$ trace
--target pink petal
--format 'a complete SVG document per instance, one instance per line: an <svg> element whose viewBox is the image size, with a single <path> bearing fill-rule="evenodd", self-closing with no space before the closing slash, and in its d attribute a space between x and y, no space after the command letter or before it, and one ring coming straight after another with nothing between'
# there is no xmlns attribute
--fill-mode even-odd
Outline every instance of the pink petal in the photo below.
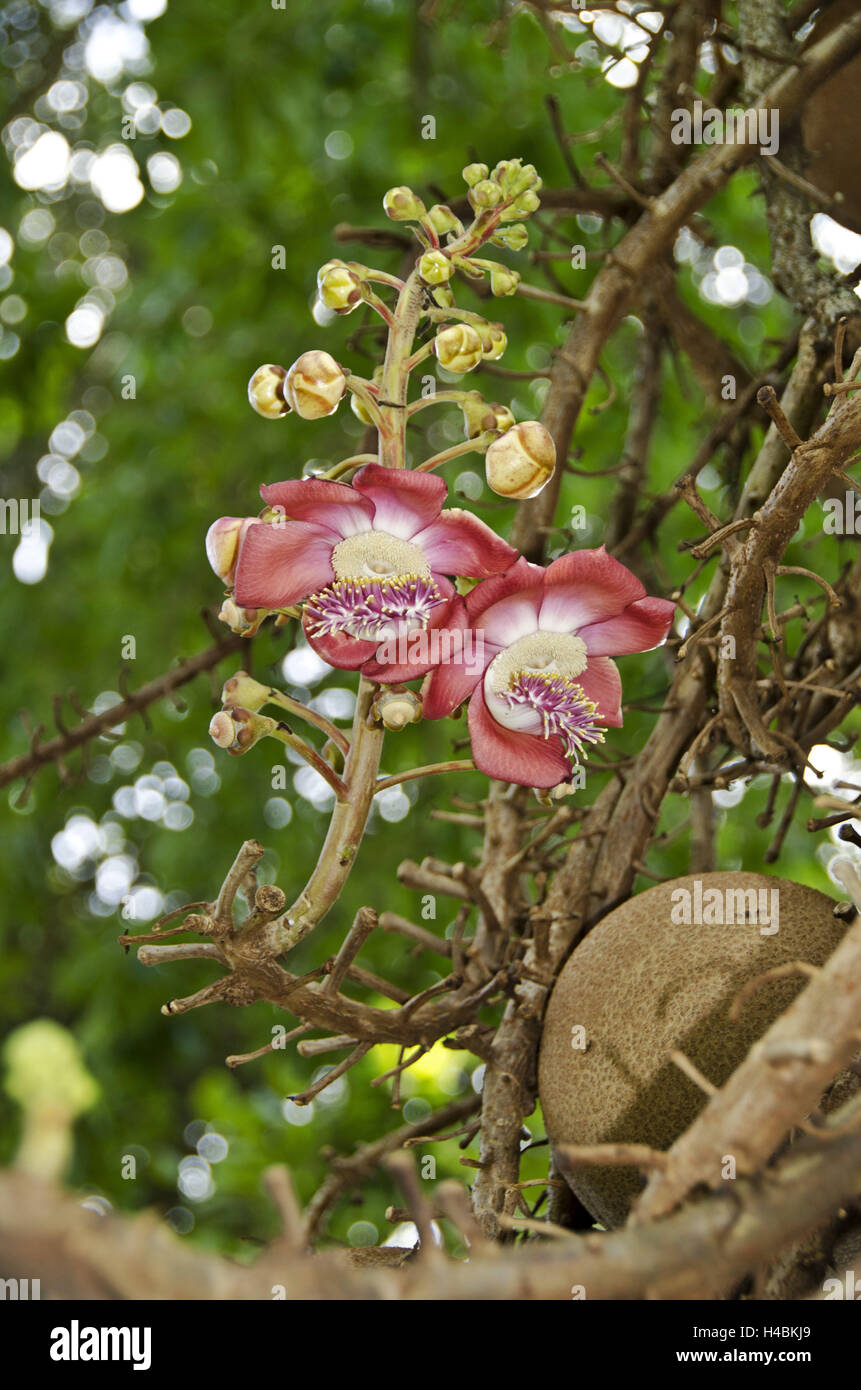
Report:
<svg viewBox="0 0 861 1390"><path fill-rule="evenodd" d="M308 643L320 657L334 667L349 670L357 669L373 655L378 645L375 641L366 641L340 633L314 636L302 622Z"/></svg>
<svg viewBox="0 0 861 1390"><path fill-rule="evenodd" d="M285 518L315 523L330 530L341 538L372 530L374 511L371 501L344 484L323 479L303 479L261 486L261 495L269 506L283 508Z"/></svg>
<svg viewBox="0 0 861 1390"><path fill-rule="evenodd" d="M622 689L620 676L614 662L604 655L593 658L590 656L586 669L575 680L582 688L587 698L598 705L598 716L602 722L609 726L618 727L622 726L621 699Z"/></svg>
<svg viewBox="0 0 861 1390"><path fill-rule="evenodd" d="M665 639L675 611L675 605L671 602L660 598L646 597L633 603L621 614L579 629L578 635L586 642L589 657L604 655L619 655L650 650L661 644Z"/></svg>
<svg viewBox="0 0 861 1390"><path fill-rule="evenodd" d="M532 589L541 585L545 572L543 568L520 557L506 572L488 579L471 590L466 597L467 614L473 622L494 604L522 590Z"/></svg>
<svg viewBox="0 0 861 1390"><path fill-rule="evenodd" d="M374 529L386 532L403 539L410 539L439 516L446 493L444 480L432 474L402 469L389 469L376 464L369 464L358 471L353 480L353 488L372 502L374 509Z"/></svg>
<svg viewBox="0 0 861 1390"><path fill-rule="evenodd" d="M461 659L438 663L433 670L424 693L423 715L429 719L438 719L449 715L467 699L482 678L487 667L500 648L486 644L468 647L466 642L479 635L464 626L464 640ZM454 625L450 621L449 628Z"/></svg>
<svg viewBox="0 0 861 1390"><path fill-rule="evenodd" d="M478 689L469 703L468 722L474 760L478 768L489 776L504 782L515 782L526 786L549 788L571 777L571 763L564 754L559 736L545 737L504 728L494 720L485 702L483 690Z"/></svg>
<svg viewBox="0 0 861 1390"><path fill-rule="evenodd" d="M541 581L545 571L521 557L506 573L489 579L475 588L466 597L467 612L472 626L483 632L485 643L501 647L511 644L519 638L537 630L542 596Z"/></svg>
<svg viewBox="0 0 861 1390"><path fill-rule="evenodd" d="M337 538L321 527L298 520L273 523L260 522L250 528L243 539L236 570L234 598L240 607L273 609L293 604L324 587L335 579L330 557Z"/></svg>
<svg viewBox="0 0 861 1390"><path fill-rule="evenodd" d="M475 515L462 509L449 509L442 512L438 520L414 536L412 541L421 548L432 570L450 574L484 578L506 571L513 565L518 553Z"/></svg>
<svg viewBox="0 0 861 1390"><path fill-rule="evenodd" d="M543 630L571 632L622 613L625 608L645 596L645 588L634 574L607 552L603 546L593 550L581 550L564 555L550 564L546 571L544 584L545 592L541 608L540 625Z"/></svg>

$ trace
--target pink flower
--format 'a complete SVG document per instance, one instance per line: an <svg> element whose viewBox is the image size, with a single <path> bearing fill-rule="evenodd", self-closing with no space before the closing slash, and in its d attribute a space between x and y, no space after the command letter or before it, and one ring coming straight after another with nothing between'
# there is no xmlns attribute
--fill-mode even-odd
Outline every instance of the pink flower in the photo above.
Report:
<svg viewBox="0 0 861 1390"><path fill-rule="evenodd" d="M441 510L447 489L443 480L429 473L388 469L372 463L358 470L351 486L320 479L281 482L260 488L266 504L281 515L252 525L242 536L235 574L235 600L239 607L277 609L305 601L304 624L309 643L332 665L355 669L372 657L383 640L426 625L432 612L455 592L447 574L485 578L503 571L513 563L517 553L477 517L461 509Z"/></svg>
<svg viewBox="0 0 861 1390"><path fill-rule="evenodd" d="M544 569L521 558L509 571L475 587L464 600L456 596L431 621L435 642L426 644L431 656L445 650L444 665L412 660L385 666L370 661L363 669L372 679L388 682L411 679L432 670L424 698L424 717L443 718L469 698L468 720L474 760L479 768L493 778L546 789L567 781L585 746L602 738L600 725L621 726L621 680L611 656L653 649L665 640L675 607L669 600L647 597L640 581L602 548L566 554Z"/></svg>

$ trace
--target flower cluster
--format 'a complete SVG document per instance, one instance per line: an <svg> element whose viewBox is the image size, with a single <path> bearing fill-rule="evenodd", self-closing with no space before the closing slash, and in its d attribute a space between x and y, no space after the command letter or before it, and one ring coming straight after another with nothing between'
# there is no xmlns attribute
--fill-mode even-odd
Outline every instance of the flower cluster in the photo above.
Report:
<svg viewBox="0 0 861 1390"><path fill-rule="evenodd" d="M411 367L431 355L454 377L501 356L507 344L503 326L455 306L451 283L456 271L470 278L487 277L494 296L517 292L517 272L474 254L485 242L519 250L528 236L521 220L537 209L540 180L531 166L514 160L464 169L474 220L468 228L442 204L427 208L410 188L391 188L383 201L389 218L412 223L422 250L408 282L353 262L330 261L318 272L319 303L333 315L347 314L364 304L382 315L399 344L406 313L414 314L400 359L392 351L369 380L352 375L324 350L305 351L289 369L266 363L249 381L250 404L265 418L328 416L348 394L359 417L378 429L379 461L345 460L328 475L285 481L261 487L265 508L258 517L221 517L209 530L206 545L209 563L230 591L221 614L236 632L253 633L268 614L300 616L309 644L332 666L359 670L379 687L373 714L388 728L399 728L419 717L442 719L467 702L474 763L492 777L545 789L564 787L589 746L603 739L603 727L621 724L621 681L612 657L653 648L665 640L675 606L647 595L640 581L602 548L565 554L545 568L528 562L473 513L443 506L448 488L433 470L461 452L484 452L487 483L499 496L519 500L533 497L550 481L557 463L553 438L539 421L516 422L507 407L485 401L479 391L440 390L439 399L461 406L465 443L409 469L402 443L406 419L429 402L406 400ZM233 752L251 745L273 722L234 708L212 734ZM411 353L415 326L423 314L435 330L423 347ZM399 301L393 313L372 286L395 288ZM421 697L402 685L423 678Z"/></svg>

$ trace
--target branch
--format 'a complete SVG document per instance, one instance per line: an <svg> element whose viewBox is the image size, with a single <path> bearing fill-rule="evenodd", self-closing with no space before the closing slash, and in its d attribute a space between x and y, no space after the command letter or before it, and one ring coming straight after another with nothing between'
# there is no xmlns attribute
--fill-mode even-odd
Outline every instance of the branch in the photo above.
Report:
<svg viewBox="0 0 861 1390"><path fill-rule="evenodd" d="M213 646L184 661L134 692L124 700L97 714L90 715L74 728L42 743L34 743L30 750L0 766L0 787L37 772L48 763L55 761L130 718L200 674L215 667L227 656L247 646L247 639L226 632Z"/></svg>

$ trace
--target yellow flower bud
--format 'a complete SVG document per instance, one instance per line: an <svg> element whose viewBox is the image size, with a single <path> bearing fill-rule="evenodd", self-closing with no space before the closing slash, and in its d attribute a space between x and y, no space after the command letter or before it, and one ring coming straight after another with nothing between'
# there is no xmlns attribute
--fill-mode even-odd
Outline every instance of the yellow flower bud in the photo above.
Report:
<svg viewBox="0 0 861 1390"><path fill-rule="evenodd" d="M433 285L445 284L451 277L453 273L453 267L449 258L440 250L432 250L423 254L418 261L418 269L420 277L425 283Z"/></svg>
<svg viewBox="0 0 861 1390"><path fill-rule="evenodd" d="M475 438L484 432L496 428L496 420L494 407L486 402L479 392L471 392L467 398L461 402L464 423L465 437L469 439Z"/></svg>
<svg viewBox="0 0 861 1390"><path fill-rule="evenodd" d="M330 354L320 350L312 350L302 354L292 365L287 373L284 384L285 397L297 414L306 419L317 419L333 414L346 390L346 374Z"/></svg>
<svg viewBox="0 0 861 1390"><path fill-rule="evenodd" d="M422 700L418 695L408 689L379 691L374 700L373 705L376 716L387 730L398 731L410 723L417 722L422 716Z"/></svg>
<svg viewBox="0 0 861 1390"><path fill-rule="evenodd" d="M269 611L265 609L254 609L240 608L231 597L224 601L218 615L219 619L234 633L246 637L251 637L257 632Z"/></svg>
<svg viewBox="0 0 861 1390"><path fill-rule="evenodd" d="M248 383L248 399L255 412L268 419L278 419L289 413L290 407L284 398L283 383L286 371L282 366L271 364L264 364L254 372Z"/></svg>
<svg viewBox="0 0 861 1390"><path fill-rule="evenodd" d="M490 445L485 456L486 479L491 489L500 496L522 500L537 496L552 477L556 462L556 453L553 439L545 427L538 421L527 421L514 425Z"/></svg>
<svg viewBox="0 0 861 1390"><path fill-rule="evenodd" d="M515 424L515 418L510 408L494 402L491 407L494 413L494 427L502 432L509 431Z"/></svg>
<svg viewBox="0 0 861 1390"><path fill-rule="evenodd" d="M222 517L212 524L208 530L205 542L207 558L215 574L227 585L232 585L241 542L250 526L256 523L257 518Z"/></svg>
<svg viewBox="0 0 861 1390"><path fill-rule="evenodd" d="M507 296L515 293L521 278L519 273L497 263L493 263L490 272L491 291L494 296L499 297Z"/></svg>
<svg viewBox="0 0 861 1390"><path fill-rule="evenodd" d="M453 373L462 374L473 370L482 359L482 341L476 329L468 324L460 323L443 329L437 334L434 343L434 350L437 358L441 365Z"/></svg>
<svg viewBox="0 0 861 1390"><path fill-rule="evenodd" d="M411 189L405 186L399 186L388 190L383 199L383 208L389 218L398 221L413 221L421 219L425 212L424 204Z"/></svg>
<svg viewBox="0 0 861 1390"><path fill-rule="evenodd" d="M478 329L482 344L482 355L485 360L494 361L499 359L503 354L507 346L507 337L501 324L495 323L488 323Z"/></svg>
<svg viewBox="0 0 861 1390"><path fill-rule="evenodd" d="M474 163L465 167L462 172L462 175L467 184L472 187L479 182L488 178L489 173L489 169L487 165L479 163Z"/></svg>
<svg viewBox="0 0 861 1390"><path fill-rule="evenodd" d="M361 280L344 262L333 261L327 263L318 273L318 293L321 303L327 308L341 314L349 314L362 303Z"/></svg>

